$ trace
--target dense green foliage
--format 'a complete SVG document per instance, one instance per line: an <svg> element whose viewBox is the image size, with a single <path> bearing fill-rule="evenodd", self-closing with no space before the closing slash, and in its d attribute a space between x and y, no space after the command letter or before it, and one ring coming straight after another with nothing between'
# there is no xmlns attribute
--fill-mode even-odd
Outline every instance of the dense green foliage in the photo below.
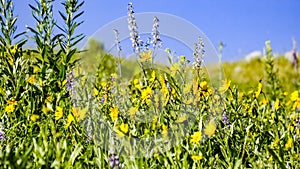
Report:
<svg viewBox="0 0 300 169"><path fill-rule="evenodd" d="M182 55L175 62L171 58L171 53L168 48L170 66L152 64L152 52L156 49L138 49L136 61L127 61L105 53L101 44L94 40L90 41L87 51L81 52L75 47L84 36L75 32L82 22L78 20L82 14L81 7L84 3L77 0L66 0L62 4L65 10L58 12L65 25L58 27L53 16L52 0L40 0L30 6L36 25L28 28L29 33L17 33L16 23L17 19L14 15L12 0L1 0L0 11L0 105L0 168L174 168L300 168L300 109L299 70L294 70L290 63L283 58L274 58L270 43L266 43L266 57L246 62L224 63L223 67L227 78L220 88L210 84L209 78L197 60L201 57L201 44L196 46L194 55L196 64L192 65ZM149 145L143 143L132 146L132 138L153 138L164 141L162 145L154 149L147 158L128 148L147 151ZM31 36L36 45L36 49L23 49L26 42L25 35ZM118 141L112 145L110 132L108 126L112 129ZM91 76L97 77L92 84L85 81ZM165 152L162 147L168 147ZM108 149L114 148L113 152ZM132 152L136 153L129 157ZM89 99L86 103L84 99Z"/></svg>

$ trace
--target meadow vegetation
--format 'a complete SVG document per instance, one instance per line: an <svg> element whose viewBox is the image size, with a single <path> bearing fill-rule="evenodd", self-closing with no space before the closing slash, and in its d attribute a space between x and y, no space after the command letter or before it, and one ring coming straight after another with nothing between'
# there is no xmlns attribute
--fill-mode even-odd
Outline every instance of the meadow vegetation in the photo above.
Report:
<svg viewBox="0 0 300 169"><path fill-rule="evenodd" d="M29 32L18 32L16 24L17 18L14 14L14 5L12 0L0 0L0 115L0 168L196 168L300 168L300 92L299 87L300 83L299 69L295 70L292 64L282 57L275 58L269 41L266 42L266 52L264 57L247 62L222 63L226 78L220 86L216 86L206 72L203 66L205 44L200 40L196 43L192 61L188 61L185 56L173 56L171 50L167 49L170 66L153 64L154 51L161 48L158 27L158 18L154 18L152 47L140 43L135 21L132 3L128 7L129 28L136 60L131 61L107 53L103 50L103 46L95 40L90 40L88 50L80 51L76 45L84 38L84 34L77 34L77 26L84 26L81 18L84 1L76 0L65 0L62 4L64 10L59 12L60 18L64 25L57 25L53 13L53 0L39 0L29 5L36 23L27 28ZM36 47L32 49L25 48L28 38L33 40ZM133 142L136 138L143 140L153 139L150 146L147 141Z"/></svg>

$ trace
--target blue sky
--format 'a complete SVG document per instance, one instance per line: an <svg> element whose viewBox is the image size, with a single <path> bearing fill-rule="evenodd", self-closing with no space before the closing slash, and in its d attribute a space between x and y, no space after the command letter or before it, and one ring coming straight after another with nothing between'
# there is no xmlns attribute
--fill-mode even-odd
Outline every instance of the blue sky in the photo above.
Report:
<svg viewBox="0 0 300 169"><path fill-rule="evenodd" d="M136 13L147 12L159 12L168 13L183 18L192 23L206 34L216 48L219 41L223 41L227 45L224 49L224 59L229 61L236 60L253 51L263 49L265 40L271 40L271 44L274 52L283 53L292 49L292 38L296 38L296 41L300 41L300 0L191 0L181 1L159 0L155 1L151 0L133 0L134 8ZM78 32L83 33L89 36L93 35L97 30L113 20L127 15L127 3L130 1L120 0L87 0L83 8L85 12L81 18L86 22L79 28ZM25 30L25 25L35 26L28 3L34 4L34 0L14 0L15 11L19 18L18 23L18 30ZM61 9L60 4L61 0L55 0L55 11Z"/></svg>

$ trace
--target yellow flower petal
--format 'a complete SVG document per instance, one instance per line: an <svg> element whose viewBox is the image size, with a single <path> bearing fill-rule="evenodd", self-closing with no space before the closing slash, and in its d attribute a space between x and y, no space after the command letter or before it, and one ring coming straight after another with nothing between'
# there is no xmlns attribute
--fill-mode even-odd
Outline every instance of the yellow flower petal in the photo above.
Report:
<svg viewBox="0 0 300 169"><path fill-rule="evenodd" d="M191 158L196 161L199 161L203 158L202 155L193 155Z"/></svg>
<svg viewBox="0 0 300 169"><path fill-rule="evenodd" d="M67 125L66 123L65 128L68 128L75 119L74 118L72 114L70 113L68 116L67 121Z"/></svg>
<svg viewBox="0 0 300 169"><path fill-rule="evenodd" d="M126 124L122 123L120 126L120 130L125 133L129 132L128 131L128 127L129 129L128 124Z"/></svg>
<svg viewBox="0 0 300 169"><path fill-rule="evenodd" d="M110 116L112 120L113 121L115 121L118 117L118 112L119 114L118 109L119 108L114 107L116 108L110 108Z"/></svg>
<svg viewBox="0 0 300 169"><path fill-rule="evenodd" d="M5 112L10 113L12 113L13 112L15 108L14 105L7 105L5 108Z"/></svg>
<svg viewBox="0 0 300 169"><path fill-rule="evenodd" d="M211 137L213 134L214 136L214 134L216 130L216 125L214 121L215 120L211 120L207 125L205 129L204 130L205 135L208 135L206 136Z"/></svg>
<svg viewBox="0 0 300 169"><path fill-rule="evenodd" d="M55 116L55 120L58 120L63 117L63 109L61 107L57 106L56 109Z"/></svg>
<svg viewBox="0 0 300 169"><path fill-rule="evenodd" d="M39 120L39 115L35 114L32 114L30 118L32 122L33 121L34 123L38 118Z"/></svg>
<svg viewBox="0 0 300 169"><path fill-rule="evenodd" d="M192 144L196 144L200 141L202 137L202 133L199 131L197 132L196 132L191 136L190 143Z"/></svg>

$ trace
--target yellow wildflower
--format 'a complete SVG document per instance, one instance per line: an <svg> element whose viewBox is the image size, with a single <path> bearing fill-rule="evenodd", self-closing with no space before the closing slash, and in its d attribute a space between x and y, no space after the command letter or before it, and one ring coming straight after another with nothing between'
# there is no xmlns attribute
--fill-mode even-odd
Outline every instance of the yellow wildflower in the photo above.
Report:
<svg viewBox="0 0 300 169"><path fill-rule="evenodd" d="M35 75L32 75L25 81L31 84L34 84L35 82Z"/></svg>
<svg viewBox="0 0 300 169"><path fill-rule="evenodd" d="M168 125L167 127L164 123L162 126L162 134L167 134L168 132Z"/></svg>
<svg viewBox="0 0 300 169"><path fill-rule="evenodd" d="M129 129L128 124L122 123L120 126L120 130L125 133L128 133L128 127Z"/></svg>
<svg viewBox="0 0 300 169"><path fill-rule="evenodd" d="M8 61L11 66L14 62L14 59L11 57L10 58L9 56Z"/></svg>
<svg viewBox="0 0 300 169"><path fill-rule="evenodd" d="M95 96L97 96L99 93L99 91L95 88L93 89L94 95Z"/></svg>
<svg viewBox="0 0 300 169"><path fill-rule="evenodd" d="M11 54L14 55L15 55L18 49L18 45L14 45L14 46L10 51Z"/></svg>
<svg viewBox="0 0 300 169"><path fill-rule="evenodd" d="M279 108L279 99L277 98L274 104L274 108L276 112Z"/></svg>
<svg viewBox="0 0 300 169"><path fill-rule="evenodd" d="M56 109L55 116L55 120L58 120L63 117L63 109L61 107L57 106Z"/></svg>
<svg viewBox="0 0 300 169"><path fill-rule="evenodd" d="M207 90L207 83L208 82L204 81L200 83L200 86L202 90Z"/></svg>
<svg viewBox="0 0 300 169"><path fill-rule="evenodd" d="M146 89L142 90L141 94L141 98L143 101L147 99L149 99L151 92L152 94L152 89L148 86L147 85Z"/></svg>
<svg viewBox="0 0 300 169"><path fill-rule="evenodd" d="M268 99L267 98L263 98L259 103L261 105L266 105L268 103Z"/></svg>
<svg viewBox="0 0 300 169"><path fill-rule="evenodd" d="M12 113L13 112L15 108L14 105L10 104L5 107L5 112L10 113Z"/></svg>
<svg viewBox="0 0 300 169"><path fill-rule="evenodd" d="M38 118L39 120L39 115L35 114L32 114L30 118L32 122L33 121L34 123Z"/></svg>
<svg viewBox="0 0 300 169"><path fill-rule="evenodd" d="M82 120L85 116L88 111L88 108L87 107L83 109L79 109L79 110L74 107L73 106L71 110L72 114L76 117L76 120Z"/></svg>
<svg viewBox="0 0 300 169"><path fill-rule="evenodd" d="M257 90L255 93L255 97L258 98L262 90L262 84L263 83L259 82Z"/></svg>
<svg viewBox="0 0 300 169"><path fill-rule="evenodd" d="M113 108L110 108L110 116L112 120L113 121L115 121L118 117L118 112L119 114L118 109L117 107Z"/></svg>
<svg viewBox="0 0 300 169"><path fill-rule="evenodd" d="M277 147L280 140L278 136L277 135L273 143L272 144L273 147Z"/></svg>
<svg viewBox="0 0 300 169"><path fill-rule="evenodd" d="M300 98L298 98L296 102L294 104L292 108L292 110L300 109Z"/></svg>
<svg viewBox="0 0 300 169"><path fill-rule="evenodd" d="M44 105L42 108L42 112L44 113L48 113L49 111L53 111L52 106L50 103L47 103L45 107Z"/></svg>
<svg viewBox="0 0 300 169"><path fill-rule="evenodd" d="M193 155L191 158L196 161L200 161L203 157L202 155Z"/></svg>
<svg viewBox="0 0 300 169"><path fill-rule="evenodd" d="M139 79L135 78L133 81L134 85L140 84L139 83Z"/></svg>
<svg viewBox="0 0 300 169"><path fill-rule="evenodd" d="M186 56L182 55L180 57L180 62L183 63L185 62L185 57Z"/></svg>
<svg viewBox="0 0 300 169"><path fill-rule="evenodd" d="M293 132L295 127L294 126L293 124L289 124L290 131Z"/></svg>
<svg viewBox="0 0 300 169"><path fill-rule="evenodd" d="M272 161L273 161L273 157L272 156L267 160Z"/></svg>
<svg viewBox="0 0 300 169"><path fill-rule="evenodd" d="M240 92L238 96L239 99L242 100L244 96L244 93L242 92Z"/></svg>
<svg viewBox="0 0 300 169"><path fill-rule="evenodd" d="M196 144L200 141L202 137L202 133L199 131L197 132L196 132L191 136L190 143L192 144Z"/></svg>
<svg viewBox="0 0 300 169"><path fill-rule="evenodd" d="M40 86L44 86L42 79L39 79L39 84Z"/></svg>
<svg viewBox="0 0 300 169"><path fill-rule="evenodd" d="M165 78L161 75L160 74L159 79L161 86L161 92L166 95L170 92L169 91L165 83Z"/></svg>
<svg viewBox="0 0 300 169"><path fill-rule="evenodd" d="M152 71L151 76L150 80L149 78L150 83L153 83L155 81L156 75L155 71Z"/></svg>
<svg viewBox="0 0 300 169"><path fill-rule="evenodd" d="M295 92L291 93L290 100L292 101L296 101L297 100L299 96L298 95L298 91L293 91Z"/></svg>
<svg viewBox="0 0 300 169"><path fill-rule="evenodd" d="M214 89L210 88L209 89L208 88L206 92L204 92L204 96L211 96L213 92L213 90Z"/></svg>
<svg viewBox="0 0 300 169"><path fill-rule="evenodd" d="M152 60L152 50L148 50L143 52L142 52L138 55L140 55L140 61L143 62L147 61Z"/></svg>
<svg viewBox="0 0 300 169"><path fill-rule="evenodd" d="M9 105L13 105L16 106L18 102L14 99L12 99L7 102Z"/></svg>
<svg viewBox="0 0 300 169"><path fill-rule="evenodd" d="M106 87L107 83L104 81L102 81L101 84L102 87Z"/></svg>
<svg viewBox="0 0 300 169"><path fill-rule="evenodd" d="M70 126L73 121L75 120L72 114L70 114L72 113L68 114L67 120L67 124L65 126L66 129Z"/></svg>
<svg viewBox="0 0 300 169"><path fill-rule="evenodd" d="M273 121L275 117L275 113L271 113L271 117Z"/></svg>
<svg viewBox="0 0 300 169"><path fill-rule="evenodd" d="M139 89L140 91L141 87L141 86L139 82L139 79L134 79L133 83L134 83L135 88Z"/></svg>
<svg viewBox="0 0 300 169"><path fill-rule="evenodd" d="M62 82L62 86L65 86L66 82L67 84L67 79L66 79Z"/></svg>
<svg viewBox="0 0 300 169"><path fill-rule="evenodd" d="M33 74L34 73L40 72L38 71L40 70L38 66L35 66L33 70Z"/></svg>
<svg viewBox="0 0 300 169"><path fill-rule="evenodd" d="M145 129L144 132L145 136L146 135L150 133L150 130L149 129Z"/></svg>
<svg viewBox="0 0 300 169"><path fill-rule="evenodd" d="M124 137L126 135L124 133L117 129L116 128L117 137L120 138Z"/></svg>
<svg viewBox="0 0 300 169"><path fill-rule="evenodd" d="M154 159L155 158L159 157L159 154L155 153L153 155Z"/></svg>
<svg viewBox="0 0 300 169"><path fill-rule="evenodd" d="M51 95L46 98L46 103L52 103L54 99L53 98Z"/></svg>
<svg viewBox="0 0 300 169"><path fill-rule="evenodd" d="M50 110L47 106L43 106L42 109L43 114L44 113L48 113Z"/></svg>
<svg viewBox="0 0 300 169"><path fill-rule="evenodd" d="M156 128L156 123L152 123L152 130L155 130Z"/></svg>
<svg viewBox="0 0 300 169"><path fill-rule="evenodd" d="M293 139L290 137L289 137L286 144L285 145L285 149L287 150L291 148L292 147Z"/></svg>
<svg viewBox="0 0 300 169"><path fill-rule="evenodd" d="M210 137L215 133L216 129L216 125L214 121L215 120L211 120L207 125L205 129L204 130L205 136L206 134L209 138Z"/></svg>
<svg viewBox="0 0 300 169"><path fill-rule="evenodd" d="M223 80L223 84L219 89L221 93L222 93L226 92L229 88L231 84L231 80L225 80L224 82Z"/></svg>

